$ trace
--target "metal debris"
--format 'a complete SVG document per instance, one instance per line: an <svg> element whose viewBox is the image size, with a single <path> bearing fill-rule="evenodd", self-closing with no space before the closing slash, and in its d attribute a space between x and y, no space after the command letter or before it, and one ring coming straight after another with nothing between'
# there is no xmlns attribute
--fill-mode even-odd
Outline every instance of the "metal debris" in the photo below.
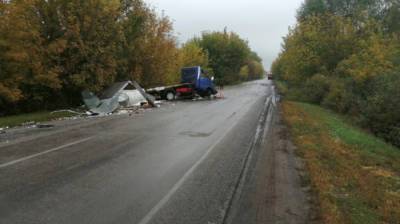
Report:
<svg viewBox="0 0 400 224"><path fill-rule="evenodd" d="M119 82L115 83L111 86L102 92L98 98L94 93L86 90L82 92L83 101L90 112L88 115L106 115L110 114L114 112L120 108L124 108L136 106L140 106L144 102L149 104L154 107L157 107L153 97L145 92L135 81L127 81L123 82Z"/></svg>
<svg viewBox="0 0 400 224"><path fill-rule="evenodd" d="M27 121L29 122L25 122L21 124L21 126L26 127L34 127L36 123L35 121Z"/></svg>
<svg viewBox="0 0 400 224"><path fill-rule="evenodd" d="M39 128L52 128L56 125L46 124L37 124L36 127Z"/></svg>
<svg viewBox="0 0 400 224"><path fill-rule="evenodd" d="M136 88L147 101L151 106L156 107L157 107L155 103L155 97L151 96L151 95L146 93L144 89L135 81L131 81L132 85Z"/></svg>
<svg viewBox="0 0 400 224"><path fill-rule="evenodd" d="M71 110L59 110L51 112L51 114L60 113L66 112L79 115L85 115L85 113L75 111Z"/></svg>

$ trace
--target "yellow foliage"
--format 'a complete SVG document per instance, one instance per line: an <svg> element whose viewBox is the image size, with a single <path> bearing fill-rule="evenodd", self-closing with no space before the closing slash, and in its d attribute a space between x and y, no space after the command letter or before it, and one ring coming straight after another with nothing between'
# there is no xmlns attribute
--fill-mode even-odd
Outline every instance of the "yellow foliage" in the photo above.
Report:
<svg viewBox="0 0 400 224"><path fill-rule="evenodd" d="M23 97L22 94L21 90L18 89L12 86L8 86L7 83L0 83L0 103L2 98L3 99L9 102L15 102L19 100Z"/></svg>
<svg viewBox="0 0 400 224"><path fill-rule="evenodd" d="M360 41L360 50L351 55L349 58L341 62L338 67L338 71L344 74L348 75L357 82L362 82L369 79L373 78L378 75L385 74L393 69L393 65L390 59L391 56L392 46L388 45L388 42L384 39L377 35L373 35L365 41Z"/></svg>
<svg viewBox="0 0 400 224"><path fill-rule="evenodd" d="M195 43L193 42L189 42L185 44L181 47L180 54L180 58L182 66L183 67L200 66L204 67L208 67L209 60L208 58L208 54L200 47Z"/></svg>
<svg viewBox="0 0 400 224"><path fill-rule="evenodd" d="M240 75L242 80L247 80L249 76L249 67L250 66L246 65L242 67L240 71Z"/></svg>

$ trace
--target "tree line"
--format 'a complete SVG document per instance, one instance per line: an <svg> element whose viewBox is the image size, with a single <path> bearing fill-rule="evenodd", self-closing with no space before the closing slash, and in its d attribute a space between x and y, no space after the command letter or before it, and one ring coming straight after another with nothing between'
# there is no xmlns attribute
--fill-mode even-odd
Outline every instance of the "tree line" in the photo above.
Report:
<svg viewBox="0 0 400 224"><path fill-rule="evenodd" d="M395 145L400 146L400 22L400 2L396 0L365 0L361 1L339 0L306 0L298 11L297 23L285 38L282 47L282 51L271 67L273 74L287 85L288 91L287 96L294 99L319 104L352 117L354 121Z"/></svg>
<svg viewBox="0 0 400 224"><path fill-rule="evenodd" d="M76 106L81 104L80 92L85 89L98 92L114 82L133 79L145 87L172 84L180 81L180 67L200 65L208 68L218 79L222 83L232 83L261 77L263 70L260 59L250 48L247 42L234 33L225 31L205 33L183 44L179 44L173 30L173 24L167 16L157 14L154 8L140 0L0 0L0 115L16 113Z"/></svg>

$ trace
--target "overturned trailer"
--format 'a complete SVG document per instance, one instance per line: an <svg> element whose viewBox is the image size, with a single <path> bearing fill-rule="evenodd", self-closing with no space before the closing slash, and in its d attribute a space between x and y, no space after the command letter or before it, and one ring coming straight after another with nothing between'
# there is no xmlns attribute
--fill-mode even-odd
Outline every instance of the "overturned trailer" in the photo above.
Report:
<svg viewBox="0 0 400 224"><path fill-rule="evenodd" d="M82 94L83 100L90 113L94 115L102 115L109 114L115 111L119 108L124 107L122 108L130 107L139 106L144 103L147 103L152 106L155 107L154 97L146 93L143 88L134 81L124 81L115 83L105 90L98 96L91 92L87 90L83 91Z"/></svg>

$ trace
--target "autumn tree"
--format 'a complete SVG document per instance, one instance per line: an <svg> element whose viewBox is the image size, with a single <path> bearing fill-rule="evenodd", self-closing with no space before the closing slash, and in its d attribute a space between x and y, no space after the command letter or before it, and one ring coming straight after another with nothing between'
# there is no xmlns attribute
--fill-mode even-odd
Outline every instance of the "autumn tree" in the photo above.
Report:
<svg viewBox="0 0 400 224"><path fill-rule="evenodd" d="M371 1L373 0L357 1L341 0L337 1L323 0L306 0L298 13L298 23L293 27L285 38L282 51L271 67L275 77L289 86L288 96L295 99L319 104L349 115L365 127L394 144L399 145L400 134L399 117L392 111L398 111L392 108L400 107L400 100L398 94L393 93L399 81L400 67L400 44L397 19L400 14L398 1L391 0ZM380 102L391 103L387 105Z"/></svg>
<svg viewBox="0 0 400 224"><path fill-rule="evenodd" d="M0 23L0 80L0 104L2 111L11 112L51 109L72 105L77 105L81 103L80 94L81 90L87 89L98 92L117 80L135 79L146 86L172 82L178 75L178 65L175 61L179 54L179 50L172 29L172 24L167 16L160 16L141 0L89 0L85 1L75 0L13 0L9 1L1 1L0 8L2 19Z"/></svg>
<svg viewBox="0 0 400 224"><path fill-rule="evenodd" d="M115 58L119 36L119 27L115 24L118 14L118 2L114 1L95 0L81 1L75 0L71 1L63 0L46 1L42 0L36 0L31 8L32 12L31 18L33 18L38 30L38 37L41 41L34 41L40 49L41 63L38 68L45 72L37 71L38 78L42 77L48 79L47 82L38 79L39 83L31 82L26 84L29 89L35 88L35 91L24 91L28 93L38 94L43 98L39 98L40 103L48 101L52 104L58 100L51 97L56 96L60 102L67 104L80 102L80 91L84 89L89 89L97 92L115 80L117 64ZM49 83L46 89L39 89L42 83Z"/></svg>
<svg viewBox="0 0 400 224"><path fill-rule="evenodd" d="M189 41L182 46L180 51L181 53L182 67L200 66L206 69L209 65L209 59L208 55L203 48L200 47L196 42L190 41Z"/></svg>
<svg viewBox="0 0 400 224"><path fill-rule="evenodd" d="M136 80L145 86L153 86L172 82L176 80L179 74L178 72L179 63L175 61L179 54L176 38L173 34L173 29L172 24L168 17L164 16L158 16L155 11L146 5L143 1L137 0L123 0L121 6L121 16L120 21L124 38L121 46L120 57L121 67L119 71L119 76L123 78L130 78Z"/></svg>
<svg viewBox="0 0 400 224"><path fill-rule="evenodd" d="M250 50L247 43L236 34L225 32L204 33L202 37L191 40L179 47L171 20L163 14L159 15L154 9L142 0L0 0L0 114L46 110L81 105L81 91L87 89L97 93L114 82L134 79L145 87L171 84L179 81L181 67L198 65L215 72L223 82L232 83L239 81L240 69L245 65L249 66L251 80L259 73L261 62Z"/></svg>
<svg viewBox="0 0 400 224"><path fill-rule="evenodd" d="M249 59L248 57L247 65L249 68L249 75L248 80L253 80L262 78L265 72L264 67L262 63L262 59L261 58L256 52L252 51L250 54Z"/></svg>
<svg viewBox="0 0 400 224"><path fill-rule="evenodd" d="M246 64L247 60L250 57L251 51L246 40L241 39L237 34L232 32L227 32L226 30L223 32L204 32L200 38L195 38L193 41L195 42L208 53L210 61L210 66L214 71L217 82L228 83L234 83L240 81L240 71L242 67Z"/></svg>
<svg viewBox="0 0 400 224"><path fill-rule="evenodd" d="M0 81L0 108L3 108L10 105L10 104L19 100L22 96L21 90L19 88L19 84L22 77L14 70L18 69L12 65L12 56L10 53L10 47L9 42L11 41L11 37L9 31L11 21L9 16L10 12L10 6L4 1L0 1L0 17L2 18L0 21Z"/></svg>

